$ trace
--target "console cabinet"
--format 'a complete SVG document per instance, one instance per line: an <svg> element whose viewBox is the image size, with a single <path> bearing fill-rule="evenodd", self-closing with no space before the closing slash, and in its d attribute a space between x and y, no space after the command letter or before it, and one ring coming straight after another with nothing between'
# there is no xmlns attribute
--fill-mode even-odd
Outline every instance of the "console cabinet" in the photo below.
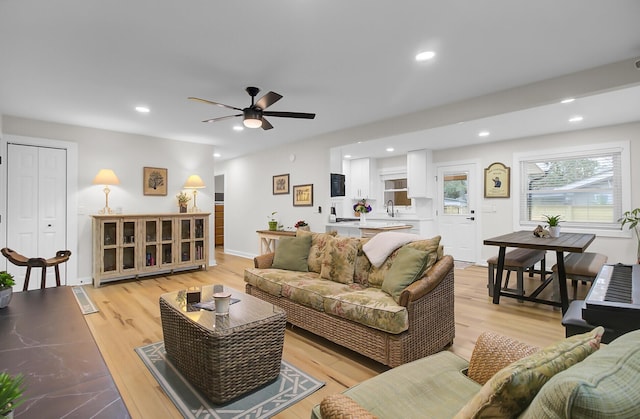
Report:
<svg viewBox="0 0 640 419"><path fill-rule="evenodd" d="M176 269L201 268L207 269L209 262L209 213L181 213L177 214L149 214L127 215L117 214L92 216L93 244L93 285L98 288L102 282L165 272L172 272Z"/></svg>

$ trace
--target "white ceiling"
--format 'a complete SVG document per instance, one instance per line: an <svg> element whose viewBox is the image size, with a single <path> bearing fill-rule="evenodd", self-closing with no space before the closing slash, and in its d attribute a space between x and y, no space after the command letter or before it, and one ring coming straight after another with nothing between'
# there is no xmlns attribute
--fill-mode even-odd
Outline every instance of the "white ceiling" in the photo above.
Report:
<svg viewBox="0 0 640 419"><path fill-rule="evenodd" d="M224 158L231 158L260 149L372 123L640 56L640 0L544 0L534 1L499 0L315 1L310 0L232 1L198 0L180 1L158 0L0 0L0 114L167 138L212 143ZM425 131L424 139L435 133L434 147L446 142L447 147L573 129L562 114L567 108L535 105L532 109ZM206 125L201 120L228 115L235 111L186 100L188 96L196 96L242 108L251 102L244 89L251 85L280 93L285 97L268 110L317 113L316 120L269 118L275 129L232 131L241 118ZM640 87L580 99L580 110L591 111L579 128L640 120ZM438 55L428 63L416 63L412 58L422 50L433 50ZM481 129L489 129L492 135L480 141L475 134ZM138 114L133 107L140 105L149 106L150 114ZM403 143L404 133L393 142L398 149Z"/></svg>

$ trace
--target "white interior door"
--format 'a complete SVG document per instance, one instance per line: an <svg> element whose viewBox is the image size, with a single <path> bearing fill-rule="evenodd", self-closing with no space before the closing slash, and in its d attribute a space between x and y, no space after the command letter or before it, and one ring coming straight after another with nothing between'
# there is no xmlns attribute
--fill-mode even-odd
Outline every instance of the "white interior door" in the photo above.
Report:
<svg viewBox="0 0 640 419"><path fill-rule="evenodd" d="M455 260L471 262L476 262L479 246L477 239L478 215L475 209L475 204L478 187L476 177L476 164L462 164L451 166L443 166L438 168L438 206L437 213L439 233L442 237L441 241L446 253L452 255Z"/></svg>
<svg viewBox="0 0 640 419"><path fill-rule="evenodd" d="M8 144L7 173L7 247L27 257L38 257L49 258L55 256L56 251L66 249L66 175L67 169L66 150L62 149L12 144ZM26 268L7 263L7 270L14 275L16 282L15 291L22 290L25 278ZM33 269L30 278L29 289L40 288L41 269ZM47 271L47 286L55 286L55 278L54 269L50 267ZM60 265L61 283L65 284L66 272L66 265Z"/></svg>

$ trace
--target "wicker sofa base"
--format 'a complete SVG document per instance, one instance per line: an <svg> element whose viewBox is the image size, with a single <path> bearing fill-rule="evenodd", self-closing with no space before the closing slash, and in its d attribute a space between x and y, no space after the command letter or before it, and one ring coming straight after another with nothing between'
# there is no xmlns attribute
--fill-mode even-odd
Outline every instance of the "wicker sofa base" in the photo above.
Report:
<svg viewBox="0 0 640 419"><path fill-rule="evenodd" d="M246 293L285 309L287 316L287 322L391 367L397 366L441 351L453 343L455 332L453 293L454 276L452 268L440 283L426 296L418 300L409 302L407 309L409 314L409 330L399 334L392 334L375 329L347 319L341 318L298 304L284 297L272 295L247 283Z"/></svg>

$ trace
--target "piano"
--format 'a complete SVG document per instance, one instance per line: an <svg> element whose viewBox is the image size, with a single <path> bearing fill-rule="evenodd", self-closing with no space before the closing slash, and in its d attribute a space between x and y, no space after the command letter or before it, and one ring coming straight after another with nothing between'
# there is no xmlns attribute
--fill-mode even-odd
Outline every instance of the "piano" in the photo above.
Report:
<svg viewBox="0 0 640 419"><path fill-rule="evenodd" d="M618 334L623 334L632 330L640 329L640 264L631 265L616 264L614 265L604 265L593 283L582 307L582 317L589 324L612 329Z"/></svg>

